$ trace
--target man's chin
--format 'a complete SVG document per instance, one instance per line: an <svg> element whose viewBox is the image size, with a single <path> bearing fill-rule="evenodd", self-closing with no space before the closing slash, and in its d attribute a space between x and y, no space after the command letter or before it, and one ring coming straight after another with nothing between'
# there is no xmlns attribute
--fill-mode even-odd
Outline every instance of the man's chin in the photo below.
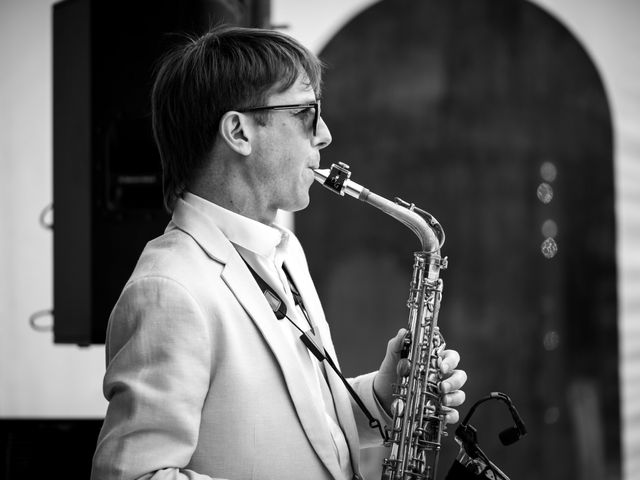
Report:
<svg viewBox="0 0 640 480"><path fill-rule="evenodd" d="M293 204L287 208L281 209L287 212L293 213L298 212L305 209L309 206L310 202L310 198L307 194L306 198L302 199L294 204Z"/></svg>

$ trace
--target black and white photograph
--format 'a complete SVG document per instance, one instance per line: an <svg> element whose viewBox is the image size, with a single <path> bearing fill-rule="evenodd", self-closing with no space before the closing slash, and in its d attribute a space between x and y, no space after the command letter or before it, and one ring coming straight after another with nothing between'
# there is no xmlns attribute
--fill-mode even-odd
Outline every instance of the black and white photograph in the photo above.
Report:
<svg viewBox="0 0 640 480"><path fill-rule="evenodd" d="M0 414L0 480L474 480L640 480L640 1L626 0L0 0Z"/></svg>

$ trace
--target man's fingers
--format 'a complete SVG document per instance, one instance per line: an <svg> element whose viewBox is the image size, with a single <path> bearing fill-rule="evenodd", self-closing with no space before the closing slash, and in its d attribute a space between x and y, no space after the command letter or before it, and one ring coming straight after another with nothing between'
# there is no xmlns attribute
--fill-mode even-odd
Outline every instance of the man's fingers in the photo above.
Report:
<svg viewBox="0 0 640 480"><path fill-rule="evenodd" d="M389 340L387 348L387 352L396 355L400 353L403 347L403 340L406 336L407 330L406 328L401 328L395 337Z"/></svg>
<svg viewBox="0 0 640 480"><path fill-rule="evenodd" d="M460 356L458 352L454 350L443 350L440 354L438 361L440 370L444 374L451 372L457 367L460 361Z"/></svg>
<svg viewBox="0 0 640 480"><path fill-rule="evenodd" d="M456 410L451 408L443 407L442 408L443 411L446 412L445 417L445 423L448 424L453 424L458 422L459 420L459 412Z"/></svg>
<svg viewBox="0 0 640 480"><path fill-rule="evenodd" d="M454 407L459 406L465 401L466 397L465 393L461 390L457 390L457 391L443 395L442 400L443 405L450 407Z"/></svg>
<svg viewBox="0 0 640 480"><path fill-rule="evenodd" d="M440 382L440 391L445 394L459 390L463 387L467 380L467 373L463 370L455 370Z"/></svg>
<svg viewBox="0 0 640 480"><path fill-rule="evenodd" d="M388 383L390 384L394 382L397 374L397 366L403 346L403 340L406 334L407 330L403 328L398 331L395 337L391 338L388 342L385 356L382 362L378 374L388 378Z"/></svg>

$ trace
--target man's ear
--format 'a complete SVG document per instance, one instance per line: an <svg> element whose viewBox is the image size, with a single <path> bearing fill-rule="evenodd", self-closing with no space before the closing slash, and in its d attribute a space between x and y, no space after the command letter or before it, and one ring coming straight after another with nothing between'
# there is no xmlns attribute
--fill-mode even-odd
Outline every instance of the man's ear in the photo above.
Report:
<svg viewBox="0 0 640 480"><path fill-rule="evenodd" d="M224 114L221 119L219 125L219 134L227 145L236 152L241 155L246 156L251 153L251 136L254 126L247 115L234 111L229 111Z"/></svg>

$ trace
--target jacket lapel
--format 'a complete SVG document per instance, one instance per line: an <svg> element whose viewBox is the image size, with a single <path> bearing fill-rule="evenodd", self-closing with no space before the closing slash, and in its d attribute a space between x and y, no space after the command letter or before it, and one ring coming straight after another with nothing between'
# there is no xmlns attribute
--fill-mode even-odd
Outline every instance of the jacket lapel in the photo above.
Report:
<svg viewBox="0 0 640 480"><path fill-rule="evenodd" d="M324 316L320 301L310 276L306 273L308 270L305 265L295 265L299 257L295 255L291 255L286 262L288 270L302 297L307 312L314 324L318 326L320 336L327 352L332 358L338 368L340 368L331 338L328 325ZM330 389L332 393L337 416L347 441L352 459L354 473L358 472L360 446L359 439L351 402L350 395L338 375L325 363L325 368Z"/></svg>
<svg viewBox="0 0 640 480"><path fill-rule="evenodd" d="M295 352L283 335L282 326L278 321L248 268L234 247L218 228L202 213L183 201L179 199L169 229L175 226L190 235L212 259L224 264L222 278L255 324L273 353L281 370L301 424L310 442L317 454L333 477L339 478L341 474L328 427L325 420L325 413L320 410L307 385Z"/></svg>

